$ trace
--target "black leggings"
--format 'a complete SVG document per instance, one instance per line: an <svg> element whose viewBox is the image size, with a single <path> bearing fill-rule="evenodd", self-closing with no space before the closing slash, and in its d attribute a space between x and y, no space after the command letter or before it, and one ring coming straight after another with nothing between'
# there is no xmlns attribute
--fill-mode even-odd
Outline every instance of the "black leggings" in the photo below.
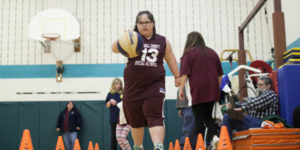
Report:
<svg viewBox="0 0 300 150"><path fill-rule="evenodd" d="M217 126L212 118L212 111L214 104L214 102L210 102L206 103L202 103L195 105L192 106L192 108L195 118L195 132L197 136L200 132L204 138L205 129L205 125L208 129L208 132L212 134L213 135L218 135L218 130Z"/></svg>
<svg viewBox="0 0 300 150"><path fill-rule="evenodd" d="M116 131L116 127L117 123L111 123L111 150L117 150L117 146Z"/></svg>

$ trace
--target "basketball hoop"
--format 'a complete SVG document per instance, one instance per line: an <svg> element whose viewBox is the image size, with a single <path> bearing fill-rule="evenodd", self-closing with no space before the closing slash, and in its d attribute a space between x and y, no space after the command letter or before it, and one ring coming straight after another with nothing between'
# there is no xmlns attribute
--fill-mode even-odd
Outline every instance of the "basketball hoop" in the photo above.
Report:
<svg viewBox="0 0 300 150"><path fill-rule="evenodd" d="M42 37L48 40L53 41L54 41L60 38L60 35L56 33L44 33L40 35L42 36Z"/></svg>
<svg viewBox="0 0 300 150"><path fill-rule="evenodd" d="M46 53L50 53L51 51L51 41L55 41L59 39L60 37L60 35L56 33L44 33L40 35L42 36L41 37L47 40L45 40L45 45L46 47L44 51Z"/></svg>

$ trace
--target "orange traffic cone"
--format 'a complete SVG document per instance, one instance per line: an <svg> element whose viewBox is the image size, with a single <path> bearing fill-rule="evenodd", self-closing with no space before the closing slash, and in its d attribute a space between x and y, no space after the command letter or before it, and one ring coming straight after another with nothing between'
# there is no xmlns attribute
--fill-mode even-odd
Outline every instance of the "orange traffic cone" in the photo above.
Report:
<svg viewBox="0 0 300 150"><path fill-rule="evenodd" d="M233 149L231 143L227 128L226 126L222 126L221 129L220 137L218 145L217 150L231 150Z"/></svg>
<svg viewBox="0 0 300 150"><path fill-rule="evenodd" d="M197 138L196 149L197 150L205 150L206 149L205 146L202 134L200 133L199 133Z"/></svg>
<svg viewBox="0 0 300 150"><path fill-rule="evenodd" d="M175 143L174 150L181 150L178 138Z"/></svg>
<svg viewBox="0 0 300 150"><path fill-rule="evenodd" d="M19 150L33 150L32 139L31 141L30 131L28 129L24 129L20 145Z"/></svg>
<svg viewBox="0 0 300 150"><path fill-rule="evenodd" d="M63 141L62 136L58 136L57 145L56 146L56 150L65 150L65 149Z"/></svg>
<svg viewBox="0 0 300 150"><path fill-rule="evenodd" d="M99 150L99 146L97 142L96 142L94 150Z"/></svg>
<svg viewBox="0 0 300 150"><path fill-rule="evenodd" d="M189 137L186 137L183 150L192 150L191 147L189 139Z"/></svg>
<svg viewBox="0 0 300 150"><path fill-rule="evenodd" d="M92 141L90 141L88 146L88 150L94 150Z"/></svg>
<svg viewBox="0 0 300 150"><path fill-rule="evenodd" d="M169 145L169 150L174 150L173 143L171 141Z"/></svg>
<svg viewBox="0 0 300 150"><path fill-rule="evenodd" d="M75 143L73 149L74 150L81 150L78 138L76 138Z"/></svg>

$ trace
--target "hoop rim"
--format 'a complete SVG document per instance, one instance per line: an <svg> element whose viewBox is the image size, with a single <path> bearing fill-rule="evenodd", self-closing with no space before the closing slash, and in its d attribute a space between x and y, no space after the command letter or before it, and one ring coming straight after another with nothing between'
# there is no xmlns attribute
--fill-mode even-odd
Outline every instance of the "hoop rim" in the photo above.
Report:
<svg viewBox="0 0 300 150"><path fill-rule="evenodd" d="M61 37L60 34L54 33L43 33L42 32L41 37L46 39L49 40L54 40L52 41L59 39Z"/></svg>

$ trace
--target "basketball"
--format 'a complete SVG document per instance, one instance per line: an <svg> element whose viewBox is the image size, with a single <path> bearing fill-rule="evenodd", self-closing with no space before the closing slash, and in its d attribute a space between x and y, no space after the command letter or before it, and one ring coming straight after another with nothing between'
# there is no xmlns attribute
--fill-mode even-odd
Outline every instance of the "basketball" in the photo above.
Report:
<svg viewBox="0 0 300 150"><path fill-rule="evenodd" d="M122 32L119 37L117 43L117 47L120 53L124 55L125 57L132 58L136 57L141 53L143 46L143 41L142 36L138 33L134 31L127 30L127 31Z"/></svg>

